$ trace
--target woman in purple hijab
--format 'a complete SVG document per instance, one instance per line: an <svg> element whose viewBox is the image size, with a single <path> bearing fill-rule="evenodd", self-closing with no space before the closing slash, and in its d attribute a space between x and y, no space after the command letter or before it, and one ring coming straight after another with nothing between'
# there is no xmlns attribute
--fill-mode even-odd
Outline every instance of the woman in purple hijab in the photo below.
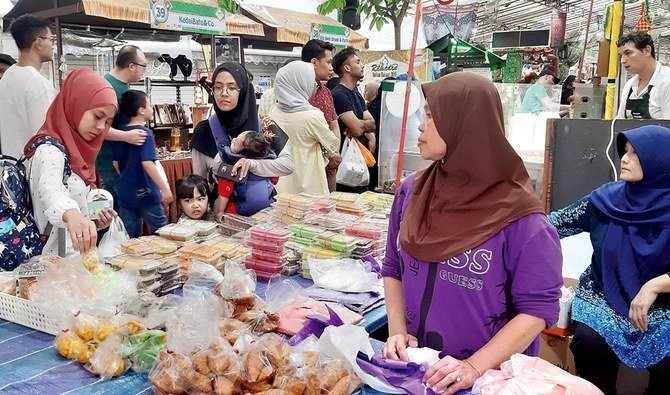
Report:
<svg viewBox="0 0 670 395"><path fill-rule="evenodd" d="M617 147L621 160L621 181L607 183L572 205L549 215L549 220L557 229L560 236L564 237L589 231L594 250L591 266L582 274L572 310L572 317L577 326L571 346L579 375L595 384L606 394L616 394L617 375L621 362L635 369L648 369L650 373L649 385L645 394L666 394L670 386L670 134L670 129L659 126L650 125L620 133L617 137Z"/></svg>

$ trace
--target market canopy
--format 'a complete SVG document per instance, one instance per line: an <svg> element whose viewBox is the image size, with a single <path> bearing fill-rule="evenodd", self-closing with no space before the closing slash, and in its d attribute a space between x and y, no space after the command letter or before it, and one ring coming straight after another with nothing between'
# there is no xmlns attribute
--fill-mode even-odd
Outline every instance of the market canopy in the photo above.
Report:
<svg viewBox="0 0 670 395"><path fill-rule="evenodd" d="M262 23L271 29L276 30L276 41L298 44L304 44L312 38L310 33L314 25L319 25L342 29L346 29L349 36L349 45L361 50L367 49L368 45L368 39L354 31L345 27L343 24L329 17L321 15L305 13L267 6L247 4L242 3L240 6L244 14Z"/></svg>
<svg viewBox="0 0 670 395"><path fill-rule="evenodd" d="M7 21L4 28L9 28L10 21L24 14L31 13L46 18L60 17L60 23L70 24L133 29L151 29L149 0L59 0L59 7L54 7L52 1L44 0L20 0L12 10L3 18ZM263 26L240 14L225 13L226 33L245 35L264 36ZM218 0L181 0L181 2L201 6L218 7Z"/></svg>

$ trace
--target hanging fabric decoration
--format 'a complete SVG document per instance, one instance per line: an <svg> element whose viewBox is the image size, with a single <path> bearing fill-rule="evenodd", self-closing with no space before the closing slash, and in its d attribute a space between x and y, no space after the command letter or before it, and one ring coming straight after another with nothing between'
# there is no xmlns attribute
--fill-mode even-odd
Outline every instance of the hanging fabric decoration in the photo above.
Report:
<svg viewBox="0 0 670 395"><path fill-rule="evenodd" d="M635 28L639 31L643 31L647 32L651 30L651 26L652 18L650 13L648 0L644 0L644 1L641 5L640 17L636 23Z"/></svg>

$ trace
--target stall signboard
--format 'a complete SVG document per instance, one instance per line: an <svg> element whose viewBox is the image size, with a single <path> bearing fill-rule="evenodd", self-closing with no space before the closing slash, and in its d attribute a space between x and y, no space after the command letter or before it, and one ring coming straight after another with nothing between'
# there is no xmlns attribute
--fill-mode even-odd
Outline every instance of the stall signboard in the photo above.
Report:
<svg viewBox="0 0 670 395"><path fill-rule="evenodd" d="M224 11L217 7L195 4L173 0L149 0L150 12L150 22L151 28L207 34L222 34L226 32L225 15Z"/></svg>
<svg viewBox="0 0 670 395"><path fill-rule="evenodd" d="M310 30L310 39L318 39L332 44L338 48L344 48L349 46L350 38L350 29L346 27L320 24L312 24Z"/></svg>
<svg viewBox="0 0 670 395"><path fill-rule="evenodd" d="M396 77L399 75L406 74L409 68L409 64L410 50L395 50L393 51L362 51L358 54L364 67L364 77L360 86L363 87L368 83L373 82L379 82L388 77ZM427 48L422 50L417 50L415 61L414 73L417 79L423 82L434 80L432 52Z"/></svg>

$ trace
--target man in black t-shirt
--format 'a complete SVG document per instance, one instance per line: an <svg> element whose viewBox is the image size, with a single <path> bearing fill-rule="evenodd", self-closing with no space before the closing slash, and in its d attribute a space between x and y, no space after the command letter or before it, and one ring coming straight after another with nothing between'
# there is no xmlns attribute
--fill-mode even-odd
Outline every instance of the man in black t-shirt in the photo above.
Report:
<svg viewBox="0 0 670 395"><path fill-rule="evenodd" d="M375 151L376 144L375 129L375 122L371 114L367 111L365 101L357 89L357 85L363 77L363 67L355 49L351 47L347 47L336 54L333 60L333 69L340 78L340 83L332 91L333 98L340 128L344 136L341 139L343 145L345 137L357 137L371 152ZM367 185L358 187L350 187L338 184L336 190L341 191L361 193L367 190Z"/></svg>

